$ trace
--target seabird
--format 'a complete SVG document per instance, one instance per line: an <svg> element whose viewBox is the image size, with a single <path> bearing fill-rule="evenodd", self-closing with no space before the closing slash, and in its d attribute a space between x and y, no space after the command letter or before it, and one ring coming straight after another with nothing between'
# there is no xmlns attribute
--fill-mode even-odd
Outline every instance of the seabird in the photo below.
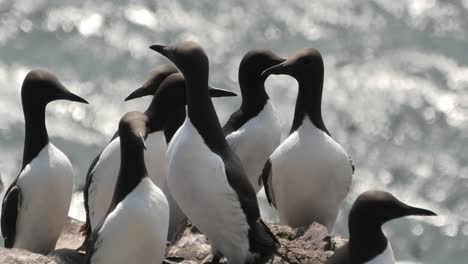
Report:
<svg viewBox="0 0 468 264"><path fill-rule="evenodd" d="M150 95L156 95L145 113L148 117L150 121L150 133L146 142L148 142L152 134L160 133L164 132L166 141L156 147L156 144L148 145L148 150L145 156L145 162L148 169L148 175L153 179L157 179L155 182L164 192L169 202L170 210L170 219L168 237L168 241L175 243L185 229L187 219L168 190L166 182L166 166L165 162L167 147L177 129L181 126L185 119L186 113L185 79L181 73L175 73L166 78L160 86L156 93L150 90L140 92L139 97ZM236 93L209 86L209 92L211 97L223 97L236 96ZM158 148L156 151L151 148Z"/></svg>
<svg viewBox="0 0 468 264"><path fill-rule="evenodd" d="M161 263L165 253L169 220L169 207L166 197L160 188L156 186L148 176L144 160L145 142L149 129L149 120L145 114L138 112L130 112L123 116L119 124L119 131L121 154L121 162L114 194L112 200L111 205L105 218L92 232L86 251L86 264L102 264L111 263L115 264L142 263Z"/></svg>
<svg viewBox="0 0 468 264"><path fill-rule="evenodd" d="M391 245L382 231L382 225L391 220L407 216L436 216L434 212L428 210L410 206L400 201L391 194L383 191L372 190L362 193L355 201L350 212L348 225L350 235L349 242L344 246L338 249L333 256L327 260L326 264L394 264L395 260Z"/></svg>
<svg viewBox="0 0 468 264"><path fill-rule="evenodd" d="M223 129L228 144L241 161L245 171L250 181L256 192L260 190L261 186L257 178L261 173L264 165L274 150L278 147L281 142L281 125L274 106L265 90L265 85L266 76L260 74L265 70L286 60L279 57L269 50L257 49L249 52L245 55L240 63L238 77L242 98L242 103L239 109L232 114Z"/></svg>
<svg viewBox="0 0 468 264"><path fill-rule="evenodd" d="M21 89L21 96L25 122L25 138L22 167L19 174L7 190L3 200L2 209L1 226L6 248L21 248L29 251L46 255L53 250L66 222L73 191L73 173L72 166L67 156L49 141L45 120L45 110L48 103L57 100L66 100L88 104L87 101L67 90L54 75L44 70L32 70L26 76Z"/></svg>
<svg viewBox="0 0 468 264"><path fill-rule="evenodd" d="M324 67L321 54L317 50L310 48L303 48L292 53L287 60L266 70L262 75L267 76L271 74L286 74L295 78L299 85L295 111L293 122L289 137L275 150L266 163L261 175L269 202L274 204L278 211L281 224L285 224L295 228L299 227L308 226L314 222L322 223L331 231L335 223L339 209L341 203L348 193L351 183L354 169L349 157L343 149L331 136L322 119L321 105L324 74Z"/></svg>
<svg viewBox="0 0 468 264"><path fill-rule="evenodd" d="M86 215L86 222L83 227L86 238L81 248L84 248L91 233L97 225L101 223L109 209L112 199L119 171L120 159L120 138L117 131L110 141L91 163L86 177L86 181L83 192ZM178 72L177 68L167 65L162 65L153 69L142 87L138 89L126 98L126 100L140 97L149 93L154 94L157 90L162 82L170 75ZM165 156L166 145L163 133L152 133L150 132L146 143L150 152L154 152L160 154L155 157ZM160 158L157 160L152 160L156 167L165 167L164 158ZM183 118L174 120L175 122L183 123ZM159 177L155 177L154 181L157 185ZM153 155L145 155L146 158ZM149 171L154 167L150 166Z"/></svg>
<svg viewBox="0 0 468 264"><path fill-rule="evenodd" d="M171 214L168 236L168 241L175 242L185 226L186 218L172 198L165 184L165 164L167 145L176 131L184 121L186 115L185 104L185 80L178 70L172 66L162 65L153 69L144 85L130 94L125 100L130 100L150 95L154 95L161 89L165 89L159 98L154 97L151 103L145 112L149 119L149 134L146 140L147 149L145 157L145 161L149 176L157 186L163 190L169 202ZM120 139L117 132L113 139L95 160L90 168L84 192L85 196L85 206L87 213L87 236L91 233L94 227L101 221L110 205L118 173L118 165L120 161ZM210 87L210 93L212 97L234 96L232 92Z"/></svg>
<svg viewBox="0 0 468 264"><path fill-rule="evenodd" d="M244 171L241 162L230 148L225 138L213 105L209 96L208 89L209 61L206 52L195 42L184 42L170 46L154 45L150 48L160 53L172 61L184 75L186 82L186 96L188 107L188 115L184 123L175 134L168 147L166 176L169 189L182 210L199 230L206 235L211 242L214 255L213 262L217 262L221 252L230 263L259 263L267 261L276 251L277 241L268 228L261 219L255 192Z"/></svg>

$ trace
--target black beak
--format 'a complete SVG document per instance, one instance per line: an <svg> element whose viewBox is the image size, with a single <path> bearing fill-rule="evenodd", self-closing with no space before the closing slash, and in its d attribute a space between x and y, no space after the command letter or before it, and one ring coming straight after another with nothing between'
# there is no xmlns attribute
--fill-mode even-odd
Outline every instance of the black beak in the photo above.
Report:
<svg viewBox="0 0 468 264"><path fill-rule="evenodd" d="M67 92L63 94L59 99L72 101L82 103L89 104L86 100L70 92Z"/></svg>
<svg viewBox="0 0 468 264"><path fill-rule="evenodd" d="M287 60L284 60L282 63L275 65L263 71L261 75L266 77L272 74L276 75L279 74L288 74L289 70L291 66L287 63Z"/></svg>
<svg viewBox="0 0 468 264"><path fill-rule="evenodd" d="M162 45L154 44L156 45L151 45L150 48L151 49L169 58L170 57L170 53L167 48L166 46Z"/></svg>
<svg viewBox="0 0 468 264"><path fill-rule="evenodd" d="M211 97L232 97L237 96L237 94L228 90L226 90L210 86L208 87L209 91Z"/></svg>
<svg viewBox="0 0 468 264"><path fill-rule="evenodd" d="M145 150L147 150L147 148L144 137L141 132L138 132L139 136L141 140L142 145Z"/></svg>
<svg viewBox="0 0 468 264"><path fill-rule="evenodd" d="M437 216L437 214L429 210L424 209L410 206L408 206L405 211L407 216Z"/></svg>
<svg viewBox="0 0 468 264"><path fill-rule="evenodd" d="M154 95L154 93L148 89L144 87L140 87L134 91L123 100L126 101L132 100L138 98L144 97L145 96Z"/></svg>

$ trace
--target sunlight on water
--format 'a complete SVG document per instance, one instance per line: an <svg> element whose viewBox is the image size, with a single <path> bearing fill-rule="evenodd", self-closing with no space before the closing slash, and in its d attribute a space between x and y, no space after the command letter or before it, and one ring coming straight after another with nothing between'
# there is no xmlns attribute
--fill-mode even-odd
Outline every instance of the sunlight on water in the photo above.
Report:
<svg viewBox="0 0 468 264"><path fill-rule="evenodd" d="M332 135L350 154L357 168L352 188L334 232L347 235L346 218L352 201L362 192L371 188L388 190L405 202L435 210L440 217L403 219L386 224L385 230L391 241L398 260L408 260L400 263L466 263L468 243L468 203L466 199L468 180L468 58L467 52L468 0L449 1L431 0L358 1L346 0L312 1L302 0L220 1L215 4L211 1L166 0L156 1L66 1L51 0L29 1L1 0L0 5L0 87L0 172L6 187L17 174L21 163L24 129L20 97L22 79L31 68L45 68L56 74L65 85L91 103L87 105L59 102L49 104L47 111L47 124L52 141L67 154L74 166L76 177L76 192L69 214L83 219L81 190L87 168L94 157L115 132L118 120L127 110L145 110L150 98L124 103L123 98L140 86L151 68L167 61L147 47L155 43L165 44L190 39L201 43L209 54L211 66L210 78L213 85L238 92L237 77L239 61L248 50L261 47L271 49L283 57L298 47L317 47L323 54L326 68L323 104L324 119ZM266 87L279 111L285 137L290 125L298 86L291 77L273 76L267 80ZM240 105L238 99L218 99L215 104L222 122Z"/></svg>

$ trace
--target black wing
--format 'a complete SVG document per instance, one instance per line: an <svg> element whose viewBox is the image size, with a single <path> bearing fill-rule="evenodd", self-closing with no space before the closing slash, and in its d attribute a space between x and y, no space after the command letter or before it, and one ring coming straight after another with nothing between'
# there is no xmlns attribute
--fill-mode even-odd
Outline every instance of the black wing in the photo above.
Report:
<svg viewBox="0 0 468 264"><path fill-rule="evenodd" d="M246 216L250 228L249 232L250 250L261 254L260 258L265 257L267 261L277 249L277 240L276 238L264 223L260 217L260 213L256 193L244 171L240 161L233 152L228 159L224 161L225 165L225 171L229 185L232 187L237 194L242 208Z"/></svg>
<svg viewBox="0 0 468 264"><path fill-rule="evenodd" d="M226 123L223 127L222 129L224 134L224 136L226 136L237 130L245 124L249 119L244 113L241 109L239 109L231 115Z"/></svg>
<svg viewBox="0 0 468 264"><path fill-rule="evenodd" d="M15 241L16 227L17 220L18 214L18 210L20 206L21 200L21 193L20 188L16 185L16 181L11 184L4 197L2 206L1 229L5 241L4 244L5 248L9 248L13 247Z"/></svg>
<svg viewBox="0 0 468 264"><path fill-rule="evenodd" d="M348 154L349 161L352 168L352 172L354 176L355 168L354 164L350 156Z"/></svg>
<svg viewBox="0 0 468 264"><path fill-rule="evenodd" d="M80 231L84 233L85 237L85 239L83 243L79 248L80 250L86 248L86 244L88 243L89 236L91 232L91 228L89 210L89 196L88 192L93 179L93 173L92 173L99 159L102 152L100 154L96 156L94 160L92 162L87 172L85 185L83 191L84 205L86 216L86 220L85 224L81 227Z"/></svg>
<svg viewBox="0 0 468 264"><path fill-rule="evenodd" d="M101 155L105 148L103 148L103 149L95 158L92 162L87 172L85 185L83 190L84 206L86 214L86 223L82 226L80 230L85 233L85 239L83 243L80 247L79 249L83 249L86 248L86 244L88 243L89 237L91 233L91 228L89 212L89 189L93 179L93 172L95 167L101 156ZM117 131L106 146L110 144L113 140L119 136L119 135L118 131Z"/></svg>
<svg viewBox="0 0 468 264"><path fill-rule="evenodd" d="M271 196L270 191L269 181L271 177L271 168L272 166L271 161L272 160L268 159L263 169L259 179L259 183L261 183L262 180L264 186L267 199L270 205L272 205L276 207L275 203Z"/></svg>

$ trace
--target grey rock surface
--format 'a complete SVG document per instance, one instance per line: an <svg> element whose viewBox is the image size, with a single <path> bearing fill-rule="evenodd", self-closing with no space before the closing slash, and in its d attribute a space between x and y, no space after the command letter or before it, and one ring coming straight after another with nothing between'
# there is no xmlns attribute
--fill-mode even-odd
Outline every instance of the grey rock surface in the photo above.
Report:
<svg viewBox="0 0 468 264"><path fill-rule="evenodd" d="M314 223L309 228L303 228L293 229L287 226L275 225L268 224L270 228L280 241L279 256L275 256L273 263L289 263L293 264L302 263L308 263L315 264L324 263L327 258L332 255L334 250L346 243L346 240L338 237L331 237L325 227L319 224ZM81 245L83 238L79 231L82 222L70 218L64 231L57 244L57 250L47 256L43 256L19 249L8 249L0 248L0 264L81 264L84 257L84 253L73 250ZM190 226L184 232L180 240L168 249L168 256L172 258L172 263L181 263L185 264L200 263L211 259L211 249L208 239Z"/></svg>

